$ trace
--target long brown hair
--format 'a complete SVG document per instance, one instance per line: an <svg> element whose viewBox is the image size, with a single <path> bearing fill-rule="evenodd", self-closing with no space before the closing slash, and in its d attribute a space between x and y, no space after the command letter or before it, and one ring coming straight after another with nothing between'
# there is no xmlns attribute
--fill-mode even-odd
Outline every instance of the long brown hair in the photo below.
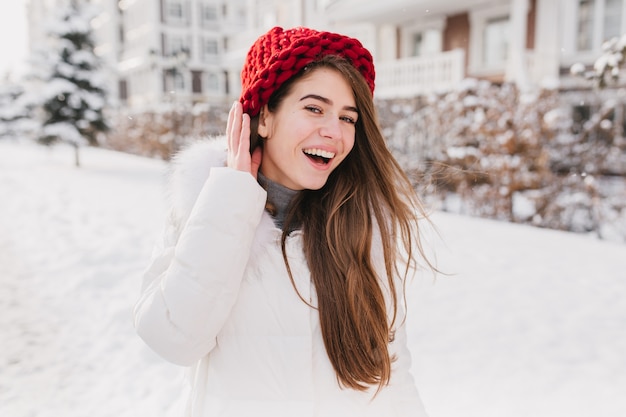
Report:
<svg viewBox="0 0 626 417"><path fill-rule="evenodd" d="M355 129L355 144L349 155L331 174L326 184L319 190L302 190L292 204L286 219L282 239L283 258L295 289L295 284L289 266L285 243L292 223L302 226L304 252L316 290L321 329L326 350L341 385L358 390L366 390L371 386L382 387L390 382L392 358L387 347L392 338L398 309L397 277L405 281L414 249L424 255L417 235L417 220L424 212L407 177L386 146L379 124L371 93L361 74L345 59L334 56L326 56L309 65L275 92L268 102L268 111L275 112L294 82L319 67L331 68L340 72L352 87L359 115ZM381 242L385 277L378 276L372 257L372 240L377 231ZM381 286L384 281L388 287L393 315L388 319L385 291ZM253 119L252 132L257 132L256 121ZM253 134L251 139L253 144L260 139Z"/></svg>

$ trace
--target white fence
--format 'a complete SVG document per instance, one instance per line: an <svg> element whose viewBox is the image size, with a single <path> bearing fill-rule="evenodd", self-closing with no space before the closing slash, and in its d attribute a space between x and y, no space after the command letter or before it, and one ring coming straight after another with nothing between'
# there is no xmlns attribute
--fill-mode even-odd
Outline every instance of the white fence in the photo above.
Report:
<svg viewBox="0 0 626 417"><path fill-rule="evenodd" d="M448 91L455 87L465 77L465 52L461 49L457 49L430 56L405 58L391 61L384 61L376 63L376 90L375 94L377 98L396 98L409 97L441 91Z"/></svg>

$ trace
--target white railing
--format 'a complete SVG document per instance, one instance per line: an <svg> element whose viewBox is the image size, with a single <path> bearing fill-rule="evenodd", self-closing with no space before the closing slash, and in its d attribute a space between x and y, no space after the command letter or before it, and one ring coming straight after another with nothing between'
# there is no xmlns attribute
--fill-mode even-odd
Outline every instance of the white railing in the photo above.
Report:
<svg viewBox="0 0 626 417"><path fill-rule="evenodd" d="M380 98L394 98L411 97L436 92L444 92L453 89L465 76L465 54L462 48L425 57L416 57L406 58L390 61L384 61L376 63L376 86L375 97Z"/></svg>

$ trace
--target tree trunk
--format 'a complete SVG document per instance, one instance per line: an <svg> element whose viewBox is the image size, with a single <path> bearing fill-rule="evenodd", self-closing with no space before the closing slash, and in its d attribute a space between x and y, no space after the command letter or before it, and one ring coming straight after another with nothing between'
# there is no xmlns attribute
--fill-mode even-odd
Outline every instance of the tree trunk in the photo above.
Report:
<svg viewBox="0 0 626 417"><path fill-rule="evenodd" d="M74 144L75 154L74 152L75 158L75 165L78 169L80 166L80 162L79 149L80 147L76 144Z"/></svg>

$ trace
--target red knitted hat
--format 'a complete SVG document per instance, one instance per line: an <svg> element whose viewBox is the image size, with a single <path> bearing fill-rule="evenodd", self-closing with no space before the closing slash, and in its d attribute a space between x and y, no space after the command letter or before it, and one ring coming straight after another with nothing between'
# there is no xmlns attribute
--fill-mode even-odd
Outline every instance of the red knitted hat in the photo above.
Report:
<svg viewBox="0 0 626 417"><path fill-rule="evenodd" d="M348 60L363 76L373 95L374 87L375 73L372 56L368 50L356 39L339 34L328 32L323 32L301 27L285 30L280 27L274 27L255 41L248 53L241 73L242 89L240 100L243 105L243 111L254 117L267 102L274 91L309 63L325 55L338 55Z"/></svg>

